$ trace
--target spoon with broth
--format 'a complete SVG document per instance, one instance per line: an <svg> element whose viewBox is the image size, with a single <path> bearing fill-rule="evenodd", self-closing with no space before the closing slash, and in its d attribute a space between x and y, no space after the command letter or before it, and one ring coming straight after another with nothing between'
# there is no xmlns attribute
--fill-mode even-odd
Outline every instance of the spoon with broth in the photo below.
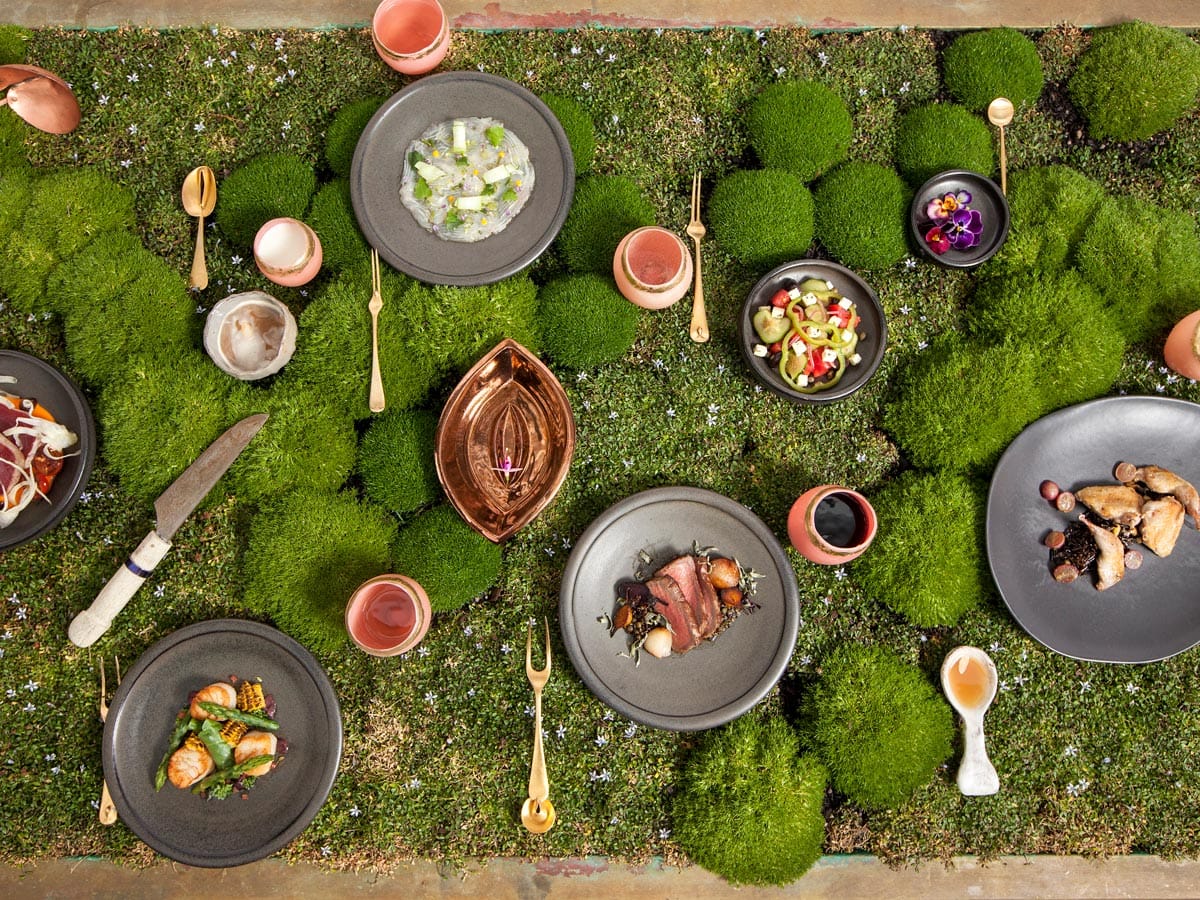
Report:
<svg viewBox="0 0 1200 900"><path fill-rule="evenodd" d="M987 754L983 726L984 714L994 700L998 684L998 677L994 663L983 650L968 646L958 646L946 656L941 669L942 687L951 704L963 719L964 752L957 776L957 783L961 793L967 796L983 796L997 793L999 789L998 775Z"/></svg>

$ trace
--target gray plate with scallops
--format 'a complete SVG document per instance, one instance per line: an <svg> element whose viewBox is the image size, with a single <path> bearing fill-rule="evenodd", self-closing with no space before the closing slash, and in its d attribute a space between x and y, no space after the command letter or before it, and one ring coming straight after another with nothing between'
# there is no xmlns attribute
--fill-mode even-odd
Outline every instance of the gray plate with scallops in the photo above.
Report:
<svg viewBox="0 0 1200 900"><path fill-rule="evenodd" d="M740 503L711 491L693 487L663 487L640 492L615 504L597 518L576 542L563 575L560 597L560 626L571 664L594 694L617 712L639 723L663 729L693 731L717 727L747 712L767 694L782 675L794 649L800 620L800 604L795 572L778 539L756 515ZM692 550L694 541L761 573L753 599L760 608L740 615L727 630L683 655L673 654L661 660L643 652L639 664L620 654L628 649L629 639L623 630L612 634L598 618L615 612L618 584L635 579L641 552L654 560L648 571Z"/></svg>
<svg viewBox="0 0 1200 900"><path fill-rule="evenodd" d="M256 861L284 847L308 826L327 798L338 769L342 748L342 725L339 705L328 677L311 654L290 637L264 624L223 618L181 628L151 646L125 676L113 699L104 729L103 758L105 776L121 820L153 849L178 862L200 867L228 867ZM179 710L186 706L191 692L231 677L262 681L265 692L273 696L280 737L287 741L287 754L275 769L258 779L243 799L236 794L224 800L209 800L168 784L156 793L153 780Z"/></svg>
<svg viewBox="0 0 1200 900"><path fill-rule="evenodd" d="M1018 623L1034 638L1058 653L1081 660L1120 663L1145 663L1166 659L1200 643L1200 536L1188 518L1171 555L1161 559L1146 550L1142 567L1103 592L1095 589L1091 572L1067 585L1053 579L1043 538L1050 530L1062 530L1081 510L1064 515L1039 495L1039 483L1047 479L1072 492L1090 484L1115 483L1113 468L1120 461L1166 467L1194 484L1200 483L1200 461L1194 449L1200 445L1200 404L1150 395L1102 398L1054 412L1029 426L1009 445L994 472L988 498L986 529L988 561L1003 600Z"/></svg>

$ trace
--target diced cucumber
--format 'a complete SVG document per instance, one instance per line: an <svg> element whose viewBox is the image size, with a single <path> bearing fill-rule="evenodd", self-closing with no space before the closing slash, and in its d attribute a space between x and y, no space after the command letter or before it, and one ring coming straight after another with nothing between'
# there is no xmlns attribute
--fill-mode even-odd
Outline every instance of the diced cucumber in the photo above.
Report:
<svg viewBox="0 0 1200 900"><path fill-rule="evenodd" d="M467 211L477 211L482 210L485 198L481 196L469 196L465 197L460 197L456 200L455 205L457 209Z"/></svg>
<svg viewBox="0 0 1200 900"><path fill-rule="evenodd" d="M452 148L454 152L460 154L465 153L466 149L466 130L465 123L459 119L452 122Z"/></svg>
<svg viewBox="0 0 1200 900"><path fill-rule="evenodd" d="M439 168L423 161L418 161L414 166L418 174L428 183L432 183L447 177L447 173L443 171Z"/></svg>
<svg viewBox="0 0 1200 900"><path fill-rule="evenodd" d="M513 173L509 166L505 164L501 164L483 173L482 178L485 184L493 184L503 180Z"/></svg>

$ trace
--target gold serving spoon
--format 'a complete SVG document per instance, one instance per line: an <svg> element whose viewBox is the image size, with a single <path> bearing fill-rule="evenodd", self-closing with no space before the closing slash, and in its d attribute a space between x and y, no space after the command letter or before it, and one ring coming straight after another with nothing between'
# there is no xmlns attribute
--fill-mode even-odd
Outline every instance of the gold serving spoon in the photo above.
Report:
<svg viewBox="0 0 1200 900"><path fill-rule="evenodd" d="M189 287L202 290L208 286L208 275L206 266L203 235L204 219L213 212L217 198L217 185L215 173L209 166L201 166L192 170L184 180L181 193L183 206L188 215L198 218L197 234L193 262L189 279Z"/></svg>
<svg viewBox="0 0 1200 900"><path fill-rule="evenodd" d="M102 778L102 792L99 809L99 821L105 825L112 825L117 821L118 817L106 779ZM101 687L99 703L99 715L102 723L106 721L108 710L104 659L100 659L100 677ZM119 687L121 678L119 658L114 657L116 664L117 683Z"/></svg>
<svg viewBox="0 0 1200 900"><path fill-rule="evenodd" d="M535 700L535 715L534 746L528 790L528 797L521 809L521 822L531 833L540 834L548 832L556 822L556 813L549 799L549 783L544 756L542 736L542 717L541 704L542 690L547 682L551 671L551 652L548 621L545 621L546 640L545 651L545 666L540 671L532 667L532 626L527 631L526 667L527 677L534 690Z"/></svg>
<svg viewBox="0 0 1200 900"><path fill-rule="evenodd" d="M1011 101L1003 97L997 97L988 105L987 112L989 121L999 129L999 152L1002 193L1007 194L1006 179L1007 160L1005 138L1005 127L1012 122L1014 115L1014 107Z"/></svg>

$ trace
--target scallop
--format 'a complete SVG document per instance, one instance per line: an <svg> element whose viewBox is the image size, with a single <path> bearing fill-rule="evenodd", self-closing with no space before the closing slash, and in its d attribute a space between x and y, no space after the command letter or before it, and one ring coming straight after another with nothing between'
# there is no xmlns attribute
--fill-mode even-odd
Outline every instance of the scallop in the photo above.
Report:
<svg viewBox="0 0 1200 900"><path fill-rule="evenodd" d="M271 733L257 730L253 730L246 733L234 749L234 760L237 765L257 756L268 755L274 757L277 745L277 737ZM245 774L252 776L258 776L266 774L271 769L272 760L248 770Z"/></svg>
<svg viewBox="0 0 1200 900"><path fill-rule="evenodd" d="M211 702L229 708L236 708L237 696L236 690L228 683L219 682L208 685L197 692L192 700L189 713L193 718L198 719L214 718L222 721L221 717L213 716L206 712L198 705L202 702Z"/></svg>
<svg viewBox="0 0 1200 900"><path fill-rule="evenodd" d="M213 772L216 766L206 748L185 744L175 751L168 762L167 777L176 788L186 789Z"/></svg>

